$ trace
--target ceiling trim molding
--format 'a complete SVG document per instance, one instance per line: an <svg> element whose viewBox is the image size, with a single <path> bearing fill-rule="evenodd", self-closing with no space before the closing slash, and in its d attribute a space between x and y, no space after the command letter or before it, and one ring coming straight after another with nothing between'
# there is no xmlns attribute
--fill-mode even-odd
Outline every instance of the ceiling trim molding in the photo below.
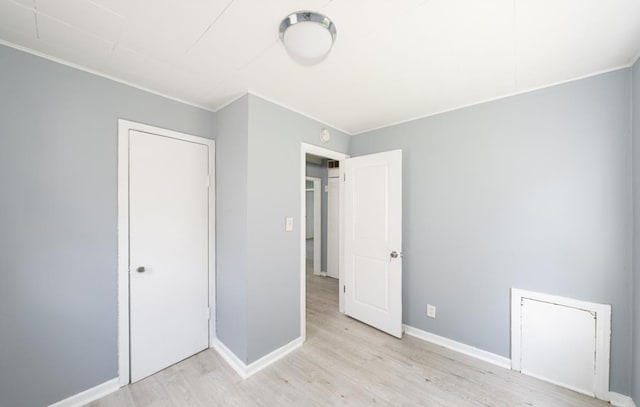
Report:
<svg viewBox="0 0 640 407"><path fill-rule="evenodd" d="M450 112L510 97L524 94L604 74L631 67L640 60L640 52L631 58L630 62L615 67L593 72L588 74L544 85L502 95L495 97L426 114L358 131L348 131L332 124L254 91L248 90L234 97L215 108L208 107L153 90L83 66L16 44L0 39L0 44L68 67L110 80L117 83L186 105L216 113L231 104L248 94L258 97L264 100L351 136L356 136L375 131Z"/></svg>
<svg viewBox="0 0 640 407"><path fill-rule="evenodd" d="M258 93L248 89L247 94L253 95L266 101L293 112L326 126L346 134L347 135L352 136L357 134L346 130L320 119L315 117L277 101Z"/></svg>
<svg viewBox="0 0 640 407"><path fill-rule="evenodd" d="M589 78L608 73L632 67L634 63L629 63L594 72L588 74L573 78L548 84L542 86L529 88L519 91L506 94L492 98L486 99L480 101L458 106L428 114L414 117L409 119L399 121L388 124L375 127L353 133L352 136L356 136L394 126L408 123L414 121L423 119L438 115L455 111L495 101L536 91Z"/></svg>
<svg viewBox="0 0 640 407"><path fill-rule="evenodd" d="M157 96L187 105L215 113L214 109L178 98L129 82L107 74L91 69L76 64L44 53L0 39L0 44L53 62L81 71L119 83Z"/></svg>
<svg viewBox="0 0 640 407"><path fill-rule="evenodd" d="M221 105L217 107L212 111L216 113L229 106L235 102L241 99L245 96L249 94L249 92L245 90L246 91L241 92L238 96L232 98L225 102Z"/></svg>

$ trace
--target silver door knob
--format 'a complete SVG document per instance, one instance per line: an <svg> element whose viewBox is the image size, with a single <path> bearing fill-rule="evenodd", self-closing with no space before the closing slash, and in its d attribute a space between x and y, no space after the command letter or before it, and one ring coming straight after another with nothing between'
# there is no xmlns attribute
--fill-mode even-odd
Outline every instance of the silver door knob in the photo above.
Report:
<svg viewBox="0 0 640 407"><path fill-rule="evenodd" d="M138 267L136 270L138 273L144 273L145 271L145 267L143 266Z"/></svg>
<svg viewBox="0 0 640 407"><path fill-rule="evenodd" d="M390 256L393 260L394 259L398 257L398 253L396 251L392 251L390 254Z"/></svg>

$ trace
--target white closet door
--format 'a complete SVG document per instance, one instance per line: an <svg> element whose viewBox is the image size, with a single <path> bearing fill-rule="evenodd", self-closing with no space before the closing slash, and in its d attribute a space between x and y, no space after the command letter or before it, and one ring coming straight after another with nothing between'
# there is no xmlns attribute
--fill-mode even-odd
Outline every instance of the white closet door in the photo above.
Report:
<svg viewBox="0 0 640 407"><path fill-rule="evenodd" d="M130 285L130 354L131 382L137 381L208 347L208 324L209 316L208 301L208 146L201 144L131 130L129 155Z"/></svg>

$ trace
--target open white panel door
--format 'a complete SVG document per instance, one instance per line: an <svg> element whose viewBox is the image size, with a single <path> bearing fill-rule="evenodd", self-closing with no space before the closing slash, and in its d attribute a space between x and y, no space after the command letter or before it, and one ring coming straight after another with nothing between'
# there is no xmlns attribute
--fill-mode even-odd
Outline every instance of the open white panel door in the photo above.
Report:
<svg viewBox="0 0 640 407"><path fill-rule="evenodd" d="M345 313L350 316L396 337L402 336L402 155L401 150L387 152L353 158L344 160L345 190L345 233Z"/></svg>

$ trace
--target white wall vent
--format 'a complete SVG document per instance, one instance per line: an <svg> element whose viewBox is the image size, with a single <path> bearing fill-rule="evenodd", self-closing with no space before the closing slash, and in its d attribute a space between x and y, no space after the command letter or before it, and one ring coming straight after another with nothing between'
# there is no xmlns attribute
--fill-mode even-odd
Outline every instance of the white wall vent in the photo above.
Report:
<svg viewBox="0 0 640 407"><path fill-rule="evenodd" d="M340 162L339 160L327 160L328 176L329 178L333 178L338 177L340 176L339 172Z"/></svg>

